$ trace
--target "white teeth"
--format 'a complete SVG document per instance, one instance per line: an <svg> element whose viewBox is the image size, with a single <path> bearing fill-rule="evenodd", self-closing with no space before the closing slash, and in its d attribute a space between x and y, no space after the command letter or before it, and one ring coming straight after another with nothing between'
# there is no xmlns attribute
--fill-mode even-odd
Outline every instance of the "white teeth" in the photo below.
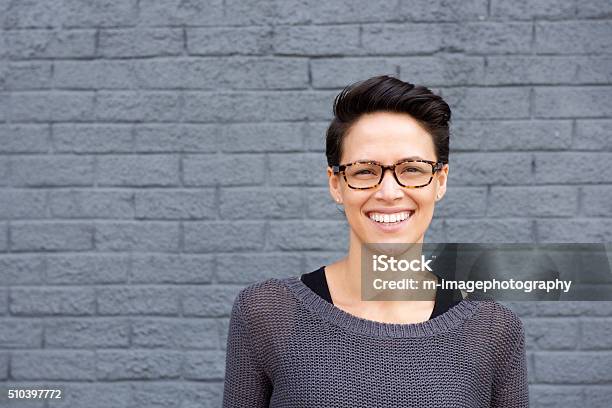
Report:
<svg viewBox="0 0 612 408"><path fill-rule="evenodd" d="M391 214L375 213L373 212L369 214L369 218L377 222L386 223L392 223L402 221L410 217L412 212L405 211L402 212Z"/></svg>

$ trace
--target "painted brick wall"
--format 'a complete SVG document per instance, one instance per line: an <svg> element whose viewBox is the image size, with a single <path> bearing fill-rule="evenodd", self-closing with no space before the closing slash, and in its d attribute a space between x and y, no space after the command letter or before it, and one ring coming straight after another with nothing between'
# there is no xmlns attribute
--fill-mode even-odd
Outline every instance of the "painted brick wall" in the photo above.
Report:
<svg viewBox="0 0 612 408"><path fill-rule="evenodd" d="M62 386L66 401L33 403L31 407L220 407L228 318L234 296L246 284L274 276L298 275L340 257L346 249L347 227L326 190L324 139L334 97L346 84L378 74L391 74L441 93L453 108L449 192L437 210L426 240L461 242L612 242L612 3L608 0L317 1L313 0L121 0L0 0L0 381L2 386ZM512 304L527 327L531 400L534 407L608 407L612 394L612 302L532 304Z"/></svg>

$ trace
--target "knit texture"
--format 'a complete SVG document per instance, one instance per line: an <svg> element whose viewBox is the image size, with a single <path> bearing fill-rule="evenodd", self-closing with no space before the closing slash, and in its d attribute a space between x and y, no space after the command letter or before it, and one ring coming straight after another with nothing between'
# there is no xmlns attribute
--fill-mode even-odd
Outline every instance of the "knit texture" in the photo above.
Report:
<svg viewBox="0 0 612 408"><path fill-rule="evenodd" d="M346 312L317 295L296 276L281 279L272 278L252 284L241 290L234 301L228 331L223 407L481 407L528 407L528 389L524 329L520 318L507 307L495 301L465 299L441 315L427 321L410 324L385 323L364 319Z"/></svg>

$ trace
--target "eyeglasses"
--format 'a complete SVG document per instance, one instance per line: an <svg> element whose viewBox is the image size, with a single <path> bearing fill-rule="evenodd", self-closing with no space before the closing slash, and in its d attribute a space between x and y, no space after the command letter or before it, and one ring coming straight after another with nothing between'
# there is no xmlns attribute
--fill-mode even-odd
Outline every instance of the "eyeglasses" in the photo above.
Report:
<svg viewBox="0 0 612 408"><path fill-rule="evenodd" d="M419 188L424 187L430 184L433 178L435 172L442 169L444 162L440 161L435 162L427 160L403 160L387 167L375 161L359 161L342 165L332 166L333 174L342 173L348 186L353 189L368 189L376 187L381 184L386 170L392 170L396 181L400 185L407 188Z"/></svg>

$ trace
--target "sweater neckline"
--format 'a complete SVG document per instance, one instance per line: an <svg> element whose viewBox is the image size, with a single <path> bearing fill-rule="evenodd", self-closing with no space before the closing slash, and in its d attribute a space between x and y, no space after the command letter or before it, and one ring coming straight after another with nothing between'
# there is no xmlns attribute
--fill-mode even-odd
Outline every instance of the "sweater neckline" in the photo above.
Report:
<svg viewBox="0 0 612 408"><path fill-rule="evenodd" d="M476 312L480 305L478 300L464 299L440 315L426 321L415 323L387 323L367 319L351 314L328 302L313 291L297 276L291 276L281 280L301 302L306 308L325 320L335 325L342 327L351 331L379 337L429 337L448 331L459 326Z"/></svg>

